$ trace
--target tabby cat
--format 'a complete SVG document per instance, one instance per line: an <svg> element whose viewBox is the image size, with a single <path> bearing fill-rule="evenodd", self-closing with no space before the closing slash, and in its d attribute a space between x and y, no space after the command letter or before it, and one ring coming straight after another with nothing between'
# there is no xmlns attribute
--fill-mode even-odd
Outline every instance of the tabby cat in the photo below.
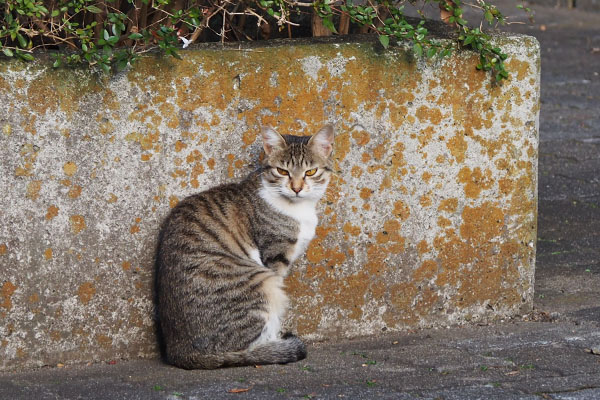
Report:
<svg viewBox="0 0 600 400"><path fill-rule="evenodd" d="M291 264L302 254L313 237L317 223L316 204L325 192L331 176L331 158L334 136L333 126L327 125L311 137L281 135L268 126L261 131L265 156L259 169L239 183L222 185L191 196L181 201L171 212L161 227L156 259L157 267L156 283L159 317L167 361L179 367L190 369L210 369L222 367L293 362L306 358L306 347L299 338L291 334L280 335L281 322L289 301L283 289L283 281Z"/></svg>

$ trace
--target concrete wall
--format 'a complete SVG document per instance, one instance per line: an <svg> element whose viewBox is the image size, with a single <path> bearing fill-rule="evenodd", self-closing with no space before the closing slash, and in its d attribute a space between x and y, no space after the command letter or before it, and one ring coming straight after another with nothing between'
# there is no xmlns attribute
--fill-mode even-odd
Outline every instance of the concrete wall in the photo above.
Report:
<svg viewBox="0 0 600 400"><path fill-rule="evenodd" d="M252 170L260 151L259 124L273 124L281 133L310 134L327 122L334 123L338 133L335 148L337 174L320 208L321 218L315 239L286 282L293 303L287 324L308 339L337 338L418 327L436 326L503 317L531 308L535 258L539 89L539 47L532 37L499 37L498 41L509 54L510 81L501 86L491 85L489 76L474 70L476 55L465 52L444 60L418 61L400 47L383 52L375 42L258 45L246 50L207 47L183 52L183 60L147 57L127 72L108 77L71 69L53 70L48 59L27 64L4 60L0 61L0 222L0 370L66 363L155 356L158 352L153 331L152 260L159 223L180 198L218 183L240 178Z"/></svg>

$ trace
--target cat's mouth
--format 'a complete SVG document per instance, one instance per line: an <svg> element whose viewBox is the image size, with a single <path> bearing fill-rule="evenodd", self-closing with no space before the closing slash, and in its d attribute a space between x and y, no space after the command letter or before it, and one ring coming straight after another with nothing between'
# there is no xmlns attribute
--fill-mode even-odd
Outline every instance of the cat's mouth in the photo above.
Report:
<svg viewBox="0 0 600 400"><path fill-rule="evenodd" d="M297 193L292 191L293 192L288 192L284 194L284 198L285 196L289 201L296 202L304 200L310 197L311 196L307 193L303 191Z"/></svg>

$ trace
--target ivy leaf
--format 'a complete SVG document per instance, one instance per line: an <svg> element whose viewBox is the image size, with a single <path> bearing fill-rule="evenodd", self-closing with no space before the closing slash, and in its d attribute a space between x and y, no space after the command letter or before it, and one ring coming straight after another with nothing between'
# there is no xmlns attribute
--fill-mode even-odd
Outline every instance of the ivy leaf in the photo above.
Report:
<svg viewBox="0 0 600 400"><path fill-rule="evenodd" d="M389 47L389 43L390 39L389 36L385 35L380 35L379 38L379 40L383 47L386 49Z"/></svg>

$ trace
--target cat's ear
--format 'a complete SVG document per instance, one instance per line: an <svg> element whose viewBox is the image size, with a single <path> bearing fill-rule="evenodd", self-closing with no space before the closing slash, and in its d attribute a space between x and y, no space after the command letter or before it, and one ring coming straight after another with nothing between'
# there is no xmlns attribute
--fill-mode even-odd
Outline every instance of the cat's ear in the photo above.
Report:
<svg viewBox="0 0 600 400"><path fill-rule="evenodd" d="M327 159L330 156L333 149L334 135L335 137L333 125L327 124L316 133L316 134L312 136L307 145L314 151Z"/></svg>
<svg viewBox="0 0 600 400"><path fill-rule="evenodd" d="M263 126L261 130L261 134L263 142L263 146L266 156L270 155L274 151L283 149L287 146L284 138L270 126Z"/></svg>

